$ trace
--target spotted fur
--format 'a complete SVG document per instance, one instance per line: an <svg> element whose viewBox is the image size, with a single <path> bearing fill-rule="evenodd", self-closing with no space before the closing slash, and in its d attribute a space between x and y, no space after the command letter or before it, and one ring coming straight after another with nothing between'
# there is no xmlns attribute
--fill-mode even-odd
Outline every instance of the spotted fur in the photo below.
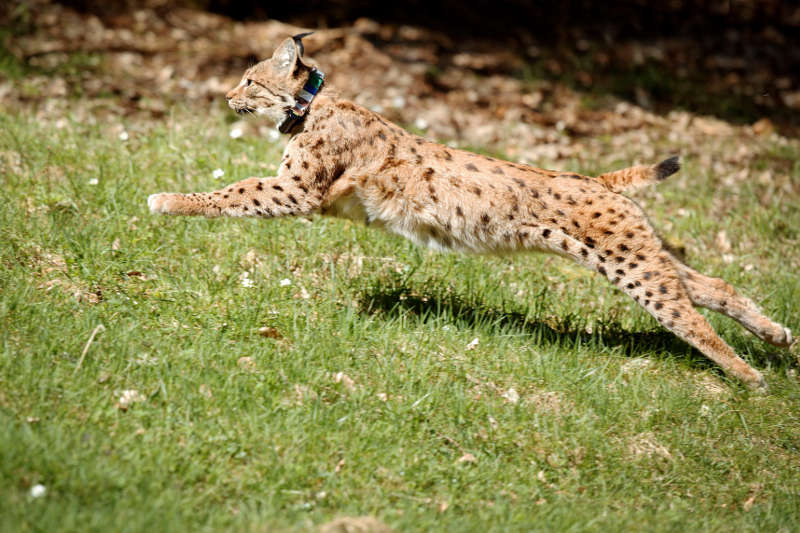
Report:
<svg viewBox="0 0 800 533"><path fill-rule="evenodd" d="M701 306L729 315L761 339L782 347L792 343L791 331L765 317L754 304L721 279L705 277L679 261L665 249L640 207L620 191L664 179L679 169L676 156L653 166L634 167L592 177L572 173L546 170L446 147L409 133L375 113L338 97L326 85L312 104L302 125L292 134L275 177L247 179L209 193L162 193L148 197L151 212L178 215L275 217L319 213L359 220L435 249L479 253L502 253L533 250L557 253L601 274L655 317L659 323L712 359L727 373L758 389L766 388L762 375L734 353L693 306ZM311 69L291 38L284 41L271 58L248 69L238 86L227 94L229 105L238 112L260 115L278 124Z"/></svg>

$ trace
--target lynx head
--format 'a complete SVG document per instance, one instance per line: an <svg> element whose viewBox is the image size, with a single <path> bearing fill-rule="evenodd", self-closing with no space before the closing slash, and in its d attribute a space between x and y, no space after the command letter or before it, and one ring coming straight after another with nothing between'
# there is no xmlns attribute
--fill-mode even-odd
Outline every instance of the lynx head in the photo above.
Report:
<svg viewBox="0 0 800 533"><path fill-rule="evenodd" d="M240 114L248 113L265 117L277 124L283 119L286 113L295 103L295 96L302 87L311 69L302 57L303 47L301 39L310 33L304 33L285 39L275 51L270 59L264 60L248 69L244 74L239 84L226 94L229 106Z"/></svg>

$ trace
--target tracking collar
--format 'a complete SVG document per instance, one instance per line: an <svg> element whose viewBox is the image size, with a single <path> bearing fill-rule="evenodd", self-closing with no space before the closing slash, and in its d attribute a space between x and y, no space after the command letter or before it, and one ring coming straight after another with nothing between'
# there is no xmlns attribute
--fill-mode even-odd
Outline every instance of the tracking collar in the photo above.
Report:
<svg viewBox="0 0 800 533"><path fill-rule="evenodd" d="M290 133L304 118L310 104L323 85L325 73L313 67L306 82L296 97L294 106L287 111L285 117L278 126L279 131L284 134Z"/></svg>

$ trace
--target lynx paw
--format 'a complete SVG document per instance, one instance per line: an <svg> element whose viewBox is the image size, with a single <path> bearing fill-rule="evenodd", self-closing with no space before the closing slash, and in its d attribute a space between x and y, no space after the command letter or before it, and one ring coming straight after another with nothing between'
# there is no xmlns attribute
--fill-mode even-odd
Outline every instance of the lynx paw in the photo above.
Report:
<svg viewBox="0 0 800 533"><path fill-rule="evenodd" d="M775 335L764 339L768 342L776 346L785 348L789 347L793 344L795 340L790 329L786 327L777 326Z"/></svg>
<svg viewBox="0 0 800 533"><path fill-rule="evenodd" d="M174 193L157 193L149 196L147 201L150 212L156 214L169 214L173 212L170 208L174 206L176 200L179 195Z"/></svg>
<svg viewBox="0 0 800 533"><path fill-rule="evenodd" d="M756 376L752 381L749 380L745 382L746 386L754 393L759 394L767 394L769 389L767 384L761 373L757 371L754 371Z"/></svg>

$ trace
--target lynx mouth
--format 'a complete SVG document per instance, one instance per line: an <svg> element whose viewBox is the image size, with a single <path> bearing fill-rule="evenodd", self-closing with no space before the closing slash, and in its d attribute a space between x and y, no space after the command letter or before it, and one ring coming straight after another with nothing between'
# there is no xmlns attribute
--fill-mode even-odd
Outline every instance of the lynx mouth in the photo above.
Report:
<svg viewBox="0 0 800 533"><path fill-rule="evenodd" d="M241 115L246 113L253 114L254 114L255 109L254 108L246 107L240 107L242 108L238 108L235 110L237 114Z"/></svg>

